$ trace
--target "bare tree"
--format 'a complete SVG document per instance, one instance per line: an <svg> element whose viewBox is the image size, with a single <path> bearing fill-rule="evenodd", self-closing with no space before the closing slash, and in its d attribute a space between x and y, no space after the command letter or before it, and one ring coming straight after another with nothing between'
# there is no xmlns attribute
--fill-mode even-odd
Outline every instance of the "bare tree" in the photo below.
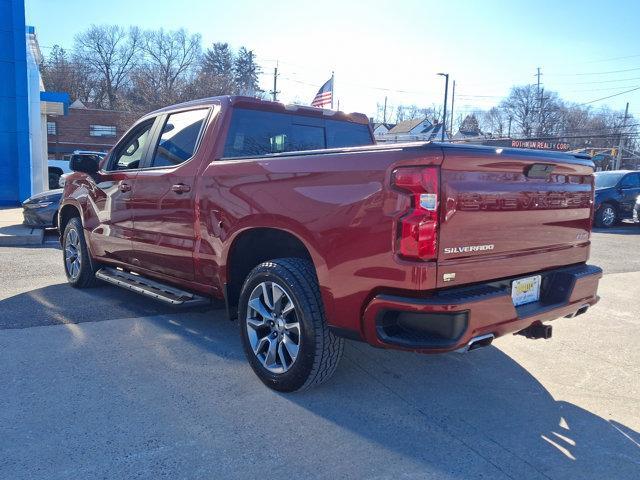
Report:
<svg viewBox="0 0 640 480"><path fill-rule="evenodd" d="M41 71L44 85L47 90L54 91L67 92L73 100L79 99L84 102L91 101L96 88L95 83L91 80L89 68L74 56L70 56L67 51L58 45L54 45L50 53L45 59L41 67Z"/></svg>
<svg viewBox="0 0 640 480"><path fill-rule="evenodd" d="M131 98L135 102L145 105L150 109L184 100L184 95L195 76L195 72L201 53L201 40L199 34L190 35L183 29L175 31L165 31L161 29L154 31L147 31L142 34L143 40L141 47L143 56L137 67L131 72L132 86Z"/></svg>
<svg viewBox="0 0 640 480"><path fill-rule="evenodd" d="M556 92L546 92L542 90L539 100L539 105L537 114L535 120L536 128L535 133L539 136L545 136L557 134L560 126L560 120L562 116L562 110L563 104Z"/></svg>
<svg viewBox="0 0 640 480"><path fill-rule="evenodd" d="M414 104L410 105L398 105L395 112L395 118L396 122L416 119L421 118L425 118L433 123L440 123L442 116L442 107L434 104L430 107L420 107Z"/></svg>
<svg viewBox="0 0 640 480"><path fill-rule="evenodd" d="M508 122L508 116L504 110L498 107L493 107L487 111L482 113L479 117L480 121L480 126L483 131L489 133L494 136L501 137L507 134Z"/></svg>
<svg viewBox="0 0 640 480"><path fill-rule="evenodd" d="M538 110L539 100L536 87L532 85L526 85L522 86L514 86L511 90L509 96L502 102L500 106L507 116L512 118L518 132L525 137L530 137L534 131L536 118L535 117Z"/></svg>
<svg viewBox="0 0 640 480"><path fill-rule="evenodd" d="M114 25L108 26L92 25L89 29L75 36L75 51L79 61L91 69L93 80L99 84L100 91L96 95L96 100L105 107L113 109L117 107L120 93L129 80L129 75L136 66L142 43L142 36L138 27L132 27L127 30L122 27Z"/></svg>

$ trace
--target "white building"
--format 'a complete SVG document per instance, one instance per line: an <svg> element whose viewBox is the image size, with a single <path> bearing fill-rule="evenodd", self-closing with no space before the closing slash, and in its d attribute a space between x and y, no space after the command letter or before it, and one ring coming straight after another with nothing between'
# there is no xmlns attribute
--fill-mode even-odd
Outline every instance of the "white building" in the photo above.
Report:
<svg viewBox="0 0 640 480"><path fill-rule="evenodd" d="M376 136L377 142L386 142L395 143L417 141L441 141L442 137L442 131L443 125L439 123L432 123L425 117L400 122L386 132ZM448 141L449 137L445 129L444 141Z"/></svg>

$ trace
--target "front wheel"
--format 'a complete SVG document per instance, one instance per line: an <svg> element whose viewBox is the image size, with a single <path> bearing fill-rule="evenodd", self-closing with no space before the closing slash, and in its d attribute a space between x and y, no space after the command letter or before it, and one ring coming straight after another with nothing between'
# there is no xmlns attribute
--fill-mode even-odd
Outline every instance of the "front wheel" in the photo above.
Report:
<svg viewBox="0 0 640 480"><path fill-rule="evenodd" d="M327 325L315 271L310 261L296 258L283 258L262 263L252 270L244 283L240 297L239 314L241 338L246 357L260 380L272 389L285 392L299 391L322 383L331 377L335 371L343 352L344 340L332 334Z"/></svg>
<svg viewBox="0 0 640 480"><path fill-rule="evenodd" d="M94 264L90 257L84 236L81 220L76 216L69 221L64 230L62 240L63 257L66 276L71 286L78 288L85 288L93 286L97 283Z"/></svg>
<svg viewBox="0 0 640 480"><path fill-rule="evenodd" d="M616 209L612 205L608 204L603 204L596 212L595 216L595 220L596 226L606 228L613 227L611 226L615 225L618 219Z"/></svg>

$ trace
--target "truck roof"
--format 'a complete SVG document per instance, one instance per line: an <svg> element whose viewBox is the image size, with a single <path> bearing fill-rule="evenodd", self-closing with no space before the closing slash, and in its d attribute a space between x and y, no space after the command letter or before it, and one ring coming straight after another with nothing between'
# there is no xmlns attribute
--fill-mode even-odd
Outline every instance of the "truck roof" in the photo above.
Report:
<svg viewBox="0 0 640 480"><path fill-rule="evenodd" d="M159 109L148 114L152 115L201 106L210 106L216 104L220 104L229 107L237 107L276 112L279 113L294 113L304 115L329 118L334 120L345 121L362 124L368 124L369 120L366 115L359 113L349 113L300 105L286 104L245 96L218 96L200 99L169 106Z"/></svg>

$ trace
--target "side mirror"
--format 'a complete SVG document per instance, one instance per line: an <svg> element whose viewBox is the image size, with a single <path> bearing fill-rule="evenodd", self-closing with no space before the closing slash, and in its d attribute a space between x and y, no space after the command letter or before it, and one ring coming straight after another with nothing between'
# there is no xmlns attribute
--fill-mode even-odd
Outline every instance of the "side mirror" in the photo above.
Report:
<svg viewBox="0 0 640 480"><path fill-rule="evenodd" d="M86 173L91 175L97 173L99 169L99 157L95 155L73 155L70 160L69 166L71 170L78 172Z"/></svg>

